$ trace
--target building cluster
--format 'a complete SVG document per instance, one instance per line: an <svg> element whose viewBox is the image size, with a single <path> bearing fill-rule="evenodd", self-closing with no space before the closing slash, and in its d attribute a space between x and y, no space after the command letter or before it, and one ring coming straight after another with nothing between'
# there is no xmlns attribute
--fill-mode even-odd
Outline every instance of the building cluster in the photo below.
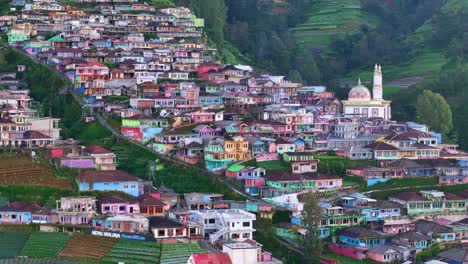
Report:
<svg viewBox="0 0 468 264"><path fill-rule="evenodd" d="M441 245L462 243L468 239L468 194L466 190L456 195L448 192L430 190L426 191L403 192L392 195L386 200L374 199L360 193L354 193L341 197L334 203L321 202L322 214L322 220L318 227L318 236L324 238L330 237L332 242L328 244L328 249L337 254L360 260L369 259L386 263L401 263L414 259L418 253L428 249L437 244ZM302 211L304 206L301 194L296 193L274 198L274 202L285 206L292 211L291 221L277 224L275 229L277 235L287 240L297 241L307 233L302 220ZM446 262L450 263L464 263L462 262ZM450 261L450 257L444 259Z"/></svg>
<svg viewBox="0 0 468 264"><path fill-rule="evenodd" d="M16 73L0 73L0 85L3 89L0 90L0 101L1 107L0 128L1 132L0 137L0 148L32 148L43 147L47 145L54 144L60 140L59 118L44 117L40 115L37 110L31 107L31 99L29 95L29 90L24 86L25 84L16 79ZM24 67L23 65L19 65L18 68Z"/></svg>
<svg viewBox="0 0 468 264"><path fill-rule="evenodd" d="M217 51L207 46L203 20L184 7L156 8L144 2L135 0L62 1L48 0L13 0L11 4L18 14L0 16L0 30L6 33L10 45L51 66L71 80L73 92L91 113L104 112L120 120L119 133L169 158L192 165L199 164L209 171L242 182L245 193L257 201L227 201L217 194L186 193L181 200L177 193L162 186L155 190L151 183L117 169L116 154L99 146L82 146L60 141L59 119L39 117L30 107L29 90L11 74L0 74L0 102L2 106L0 147L46 147L47 156L65 167L83 169L75 179L80 192L119 191L121 195L62 197L55 208L14 202L0 208L0 223L37 224L48 230L85 227L103 231L152 235L157 241L174 242L205 238L225 253L214 256L222 259L229 256L233 263L239 263L240 252L253 263L276 263L253 239L255 217L272 217L274 206L291 210L290 222L279 223L275 228L277 235L293 243L306 234L302 217L304 193L312 191L328 198L320 204L323 212L318 230L320 238L330 238L329 251L361 260L367 258L382 262L404 262L434 244L466 239L468 235L467 191L458 194L436 191L405 192L393 195L387 200L374 199L360 193L344 193L343 175L319 174L320 156L331 156L348 161L368 161L370 165L345 168L348 176L363 178L368 187L394 178L417 177L438 177L439 185L468 184L468 155L457 149L457 145L443 144L441 134L430 130L425 124L392 121L391 102L383 98L382 67L375 64L371 91L360 81L350 89L347 99L341 100L323 86L304 86L280 76L256 72L251 66L227 64L212 60ZM192 256L191 262L210 261L213 255ZM282 165L285 169L274 169L266 164ZM338 192L338 200L327 199ZM24 66L18 64L18 71L24 71Z"/></svg>

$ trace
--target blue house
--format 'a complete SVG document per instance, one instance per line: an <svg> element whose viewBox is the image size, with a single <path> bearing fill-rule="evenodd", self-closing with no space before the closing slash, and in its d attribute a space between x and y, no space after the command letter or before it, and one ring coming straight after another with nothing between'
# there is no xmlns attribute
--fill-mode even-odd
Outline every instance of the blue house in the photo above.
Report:
<svg viewBox="0 0 468 264"><path fill-rule="evenodd" d="M199 95L198 101L199 105L204 106L222 106L223 104L223 99L221 96L214 94L207 93L205 92L201 92Z"/></svg>
<svg viewBox="0 0 468 264"><path fill-rule="evenodd" d="M120 191L129 194L133 196L138 196L144 193L144 186L151 186L151 182L144 181L140 179L130 175L123 171L119 170L114 171L85 171L79 174L76 178L80 191Z"/></svg>
<svg viewBox="0 0 468 264"><path fill-rule="evenodd" d="M400 234L391 241L395 244L407 247L411 250L413 251L417 251L426 249L430 245L433 240L430 236L424 234L416 231L410 231Z"/></svg>
<svg viewBox="0 0 468 264"><path fill-rule="evenodd" d="M339 233L339 241L345 244L356 247L365 248L369 248L375 245L384 245L389 244L390 240L390 236L389 235L359 226L354 226L344 230Z"/></svg>
<svg viewBox="0 0 468 264"><path fill-rule="evenodd" d="M436 222L420 219L415 222L415 231L419 232L423 234L427 234L429 236L433 239L439 241L452 241L456 240L456 235L453 229L449 227L436 223Z"/></svg>
<svg viewBox="0 0 468 264"><path fill-rule="evenodd" d="M112 46L113 45L111 40L94 40L92 44L94 47L99 48L111 48Z"/></svg>
<svg viewBox="0 0 468 264"><path fill-rule="evenodd" d="M41 207L37 205L28 205L22 202L13 202L6 205L0 208L0 224L24 224L31 223L32 213L37 211L41 209Z"/></svg>

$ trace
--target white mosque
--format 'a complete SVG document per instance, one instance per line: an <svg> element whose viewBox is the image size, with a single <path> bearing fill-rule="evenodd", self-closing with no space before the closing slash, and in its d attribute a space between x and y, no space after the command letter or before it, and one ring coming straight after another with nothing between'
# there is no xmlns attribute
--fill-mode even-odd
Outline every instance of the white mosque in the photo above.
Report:
<svg viewBox="0 0 468 264"><path fill-rule="evenodd" d="M375 65L373 81L373 86L372 97L368 88L362 85L360 79L357 86L353 87L350 91L348 95L348 100L343 100L343 111L345 116L350 117L354 117L358 116L367 118L370 117L382 118L385 120L391 120L391 106L390 108L391 101L387 101L382 98L383 91L382 82L382 73L380 65Z"/></svg>

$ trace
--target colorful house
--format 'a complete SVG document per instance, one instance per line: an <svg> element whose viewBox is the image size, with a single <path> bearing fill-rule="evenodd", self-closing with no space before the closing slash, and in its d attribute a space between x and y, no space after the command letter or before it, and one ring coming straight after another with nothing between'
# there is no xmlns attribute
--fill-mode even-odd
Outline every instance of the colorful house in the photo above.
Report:
<svg viewBox="0 0 468 264"><path fill-rule="evenodd" d="M214 114L213 112L197 111L190 114L193 121L193 123L213 123L214 121Z"/></svg>
<svg viewBox="0 0 468 264"><path fill-rule="evenodd" d="M339 237L339 241L345 244L356 247L361 248L370 248L377 245L385 245L389 244L390 240L390 235L382 233L363 227L359 226L354 226L341 231L340 230Z"/></svg>
<svg viewBox="0 0 468 264"><path fill-rule="evenodd" d="M37 205L28 205L22 202L18 201L19 202L13 202L6 205L0 208L0 224L27 224L32 222L32 213L40 210L42 208Z"/></svg>
<svg viewBox="0 0 468 264"><path fill-rule="evenodd" d="M124 171L118 170L113 171L85 171L79 174L76 178L80 191L120 191L129 194L133 196L138 196L142 194L146 185L151 186L151 182L146 182L140 179L130 175Z"/></svg>
<svg viewBox="0 0 468 264"><path fill-rule="evenodd" d="M106 195L108 196L101 197L98 201L98 203L101 214L109 214L113 215L126 214L136 214L140 213L140 207L139 202L136 198L132 197L124 197L117 195Z"/></svg>
<svg viewBox="0 0 468 264"><path fill-rule="evenodd" d="M412 251L420 252L421 251L429 247L433 239L431 237L420 232L414 231L409 231L404 233L398 234L395 238L391 239L394 244L403 246L408 248Z"/></svg>
<svg viewBox="0 0 468 264"><path fill-rule="evenodd" d="M108 150L97 145L92 145L87 147L82 151L85 153L89 155L94 158L94 164L96 165L97 169L104 170L116 170L116 155L112 152Z"/></svg>
<svg viewBox="0 0 468 264"><path fill-rule="evenodd" d="M86 225L90 222L92 218L96 213L96 197L80 196L74 197L62 197L56 201L57 205L56 209L59 219L59 223L65 224L80 225Z"/></svg>
<svg viewBox="0 0 468 264"><path fill-rule="evenodd" d="M319 160L315 159L314 158L312 153L310 152L287 152L283 154L283 159L287 162L291 163L292 171L294 173L301 173L316 172Z"/></svg>
<svg viewBox="0 0 468 264"><path fill-rule="evenodd" d="M407 214L411 215L426 214L432 214L452 212L467 212L467 200L463 198L453 194L445 192L435 191L421 191L419 192L404 192L393 195L388 199L391 201L396 202L403 205L406 210Z"/></svg>
<svg viewBox="0 0 468 264"><path fill-rule="evenodd" d="M148 216L164 216L166 212L169 208L165 203L161 201L161 198L160 193L147 193L143 194L138 197L140 208L141 213L144 214Z"/></svg>
<svg viewBox="0 0 468 264"><path fill-rule="evenodd" d="M409 259L410 254L410 250L406 247L395 245L375 245L367 251L367 258L382 263L396 263L394 262L402 263Z"/></svg>

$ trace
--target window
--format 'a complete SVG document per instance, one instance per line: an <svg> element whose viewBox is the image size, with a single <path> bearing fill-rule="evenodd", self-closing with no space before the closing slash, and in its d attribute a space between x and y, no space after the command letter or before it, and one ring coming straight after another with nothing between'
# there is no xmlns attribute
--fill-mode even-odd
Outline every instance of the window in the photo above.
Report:
<svg viewBox="0 0 468 264"><path fill-rule="evenodd" d="M17 217L17 215L16 214L12 214L11 217L11 219L16 219Z"/></svg>
<svg viewBox="0 0 468 264"><path fill-rule="evenodd" d="M165 236L165 230L158 230L158 236L160 237Z"/></svg>
<svg viewBox="0 0 468 264"><path fill-rule="evenodd" d="M243 222L243 227L250 227L250 222Z"/></svg>
<svg viewBox="0 0 468 264"><path fill-rule="evenodd" d="M215 223L215 219L209 219L208 222L210 224L214 224Z"/></svg>
<svg viewBox="0 0 468 264"><path fill-rule="evenodd" d="M119 211L125 211L125 206L120 206L119 209Z"/></svg>
<svg viewBox="0 0 468 264"><path fill-rule="evenodd" d="M109 211L110 210L110 206L104 206L104 211Z"/></svg>

